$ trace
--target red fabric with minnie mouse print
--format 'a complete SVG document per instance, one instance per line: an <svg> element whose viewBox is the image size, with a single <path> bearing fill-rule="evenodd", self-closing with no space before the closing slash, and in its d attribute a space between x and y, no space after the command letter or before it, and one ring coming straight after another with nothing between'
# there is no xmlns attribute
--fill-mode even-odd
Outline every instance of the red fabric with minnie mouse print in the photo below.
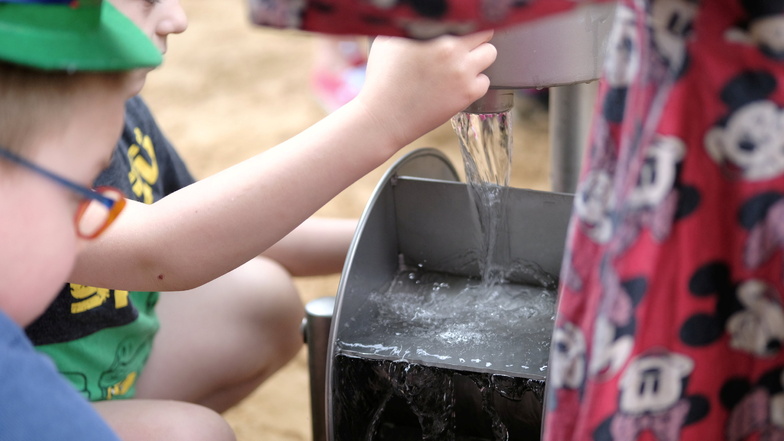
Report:
<svg viewBox="0 0 784 441"><path fill-rule="evenodd" d="M784 122L784 0L624 0L620 3L608 48L593 127L577 194L561 276L561 289L551 356L544 439L550 441L784 440ZM266 23L323 32L404 35L422 38L447 33L461 33L533 19L572 6L577 2L553 0L299 0L296 7L285 0L252 0L258 23L265 10L280 12Z"/></svg>
<svg viewBox="0 0 784 441"><path fill-rule="evenodd" d="M781 261L784 227L784 75L782 44L771 28L784 32L784 1L718 0L699 2L681 0L627 1L620 5L609 47L594 124L569 235L556 328L578 329L586 342L583 354L561 354L554 345L551 372L560 372L557 363L585 365L581 380L549 390L546 424L546 440L719 440L774 439L784 426L784 307L784 269Z"/></svg>
<svg viewBox="0 0 784 441"><path fill-rule="evenodd" d="M249 0L251 19L259 25L283 28L293 28L324 33L337 34L382 35L404 36L424 39L443 34L464 34L490 28L498 28L535 19L569 9L578 3L590 3L585 0L393 0Z"/></svg>

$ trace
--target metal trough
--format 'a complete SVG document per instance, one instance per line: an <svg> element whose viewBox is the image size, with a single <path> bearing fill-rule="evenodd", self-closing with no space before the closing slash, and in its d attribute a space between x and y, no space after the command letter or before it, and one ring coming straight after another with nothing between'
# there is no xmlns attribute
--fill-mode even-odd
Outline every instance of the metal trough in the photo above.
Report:
<svg viewBox="0 0 784 441"><path fill-rule="evenodd" d="M435 149L422 149L405 156L385 174L364 213L349 253L334 306L325 364L326 398L318 394L319 385L314 385L314 420L314 426L324 427L313 436L334 441L365 439L538 439L539 435L556 285L572 199L570 195L510 188L500 239L509 246L501 250L517 269L508 275L515 281L491 293L477 292L479 270L476 257L481 238L476 210L465 183L461 183L450 161ZM470 302L439 317L418 318L417 296L427 297L431 303ZM426 290L416 295L395 288L402 284L426 284ZM530 318L526 311L529 297L538 303L539 317ZM381 327L379 323L402 311L403 320ZM492 316L493 329L485 331L483 323ZM480 304L483 308L477 317L470 311ZM467 287L474 291L464 300Z"/></svg>

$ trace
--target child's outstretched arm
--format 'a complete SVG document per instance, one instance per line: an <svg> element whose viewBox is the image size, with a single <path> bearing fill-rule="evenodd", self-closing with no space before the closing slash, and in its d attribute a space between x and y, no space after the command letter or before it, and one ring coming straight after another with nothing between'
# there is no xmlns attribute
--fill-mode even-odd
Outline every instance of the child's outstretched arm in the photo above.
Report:
<svg viewBox="0 0 784 441"><path fill-rule="evenodd" d="M178 191L151 205L131 202L114 226L99 239L90 243L81 254L70 281L88 285L129 290L173 291L192 288L218 277L261 253L287 234L345 188L384 162L400 149L441 124L482 96L489 87L489 79L482 73L495 59L496 49L488 42L493 34L489 31L460 37L444 36L427 42L381 37L376 39L371 50L365 85L358 97L290 140L230 168Z"/></svg>

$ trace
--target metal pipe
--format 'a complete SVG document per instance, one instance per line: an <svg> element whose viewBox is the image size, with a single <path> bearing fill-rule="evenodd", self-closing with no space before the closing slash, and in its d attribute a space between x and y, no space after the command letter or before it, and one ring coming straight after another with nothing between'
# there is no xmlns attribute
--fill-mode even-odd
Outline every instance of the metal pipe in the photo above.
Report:
<svg viewBox="0 0 784 441"><path fill-rule="evenodd" d="M574 84L550 88L549 129L551 150L551 187L554 192L575 193L578 182L583 151L588 139L593 108L597 90L597 82Z"/></svg>
<svg viewBox="0 0 784 441"><path fill-rule="evenodd" d="M510 89L489 89L487 93L481 98L470 105L465 111L467 113L479 114L502 113L508 111L513 107L514 99L514 91Z"/></svg>
<svg viewBox="0 0 784 441"><path fill-rule="evenodd" d="M326 420L327 416L326 407L326 371L329 336L335 301L335 296L316 298L305 305L306 316L303 322L303 335L308 348L308 362L310 382L313 441L327 441Z"/></svg>

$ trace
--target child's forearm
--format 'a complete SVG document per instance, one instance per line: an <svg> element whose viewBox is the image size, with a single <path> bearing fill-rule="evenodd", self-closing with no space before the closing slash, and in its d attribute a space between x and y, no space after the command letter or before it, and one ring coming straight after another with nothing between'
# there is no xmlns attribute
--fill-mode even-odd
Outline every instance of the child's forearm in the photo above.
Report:
<svg viewBox="0 0 784 441"><path fill-rule="evenodd" d="M114 226L98 240L88 244L81 255L70 281L89 285L132 290L177 291L201 285L244 263L272 246L349 185L385 161L402 146L395 146L386 133L355 103L349 103L317 124L284 143L257 156L180 190L151 205L131 202Z"/></svg>
<svg viewBox="0 0 784 441"><path fill-rule="evenodd" d="M464 37L446 37L425 43L383 38L377 39L371 52L366 83L358 97L290 140L252 158L176 192L151 205L131 202L115 225L81 254L70 282L127 290L172 291L190 289L222 275L263 252L280 240L345 188L387 160L400 149L444 122L484 94L490 82L481 72L495 59L495 49L486 43L493 35L488 32Z"/></svg>

